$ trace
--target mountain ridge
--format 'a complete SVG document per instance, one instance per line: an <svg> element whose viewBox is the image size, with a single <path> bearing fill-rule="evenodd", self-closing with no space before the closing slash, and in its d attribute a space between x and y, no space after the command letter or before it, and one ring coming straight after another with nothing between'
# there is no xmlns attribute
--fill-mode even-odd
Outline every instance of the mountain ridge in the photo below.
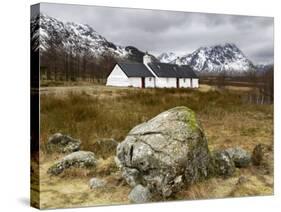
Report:
<svg viewBox="0 0 281 212"><path fill-rule="evenodd" d="M143 58L144 52L133 46L125 46L117 45L109 41L103 36L97 32L94 28L87 24L83 24L72 22L63 22L57 19L41 13L36 17L31 20L32 38L34 44L34 48L39 48L42 52L46 51L49 47L63 48L72 54L91 54L95 58L99 58L109 54L118 59L118 60L134 62L142 62ZM243 74L251 69L261 70L268 66L259 65L255 66L234 43L224 43L226 44L221 44L198 48L190 54L186 54L179 57L174 52L165 52L156 57L150 54L153 59L165 63L176 63L180 65L190 65L198 74L218 74L224 72L232 74Z"/></svg>
<svg viewBox="0 0 281 212"><path fill-rule="evenodd" d="M133 46L125 46L117 45L109 41L104 37L87 24L81 24L73 22L63 22L57 19L42 13L40 13L38 17L33 18L31 29L36 29L35 25L39 23L38 31L33 31L32 39L38 39L39 36L39 42L34 42L37 48L44 52L51 46L55 46L57 48L61 47L75 54L86 52L97 58L102 56L106 54L110 54L115 57L120 59L136 61L141 62L143 57L144 53L137 48Z"/></svg>
<svg viewBox="0 0 281 212"><path fill-rule="evenodd" d="M180 65L188 65L192 67L196 71L199 73L204 73L215 74L220 73L225 71L228 73L232 73L242 74L252 69L256 69L254 65L235 44L231 43L227 43L222 45L216 45L205 47L201 47L189 54L187 54L170 61L170 63L176 63ZM170 58L164 58L168 61Z"/></svg>

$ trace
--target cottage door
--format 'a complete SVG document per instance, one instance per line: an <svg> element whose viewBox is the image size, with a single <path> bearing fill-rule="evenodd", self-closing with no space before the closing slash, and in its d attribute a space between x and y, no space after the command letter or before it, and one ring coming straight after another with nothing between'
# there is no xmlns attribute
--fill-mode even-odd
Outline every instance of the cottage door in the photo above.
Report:
<svg viewBox="0 0 281 212"><path fill-rule="evenodd" d="M176 87L179 88L179 78L176 78Z"/></svg>
<svg viewBox="0 0 281 212"><path fill-rule="evenodd" d="M141 79L141 87L144 88L145 88L145 78L143 76Z"/></svg>

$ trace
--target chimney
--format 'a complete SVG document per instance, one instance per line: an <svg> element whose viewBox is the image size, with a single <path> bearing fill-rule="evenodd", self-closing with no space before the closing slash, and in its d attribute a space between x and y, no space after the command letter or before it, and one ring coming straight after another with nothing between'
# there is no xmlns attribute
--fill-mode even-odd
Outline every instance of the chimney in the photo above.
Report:
<svg viewBox="0 0 281 212"><path fill-rule="evenodd" d="M147 52L146 52L143 57L143 64L147 65L148 64L152 62L151 58L148 54Z"/></svg>
<svg viewBox="0 0 281 212"><path fill-rule="evenodd" d="M175 64L180 66L181 64L180 58L178 56L175 62Z"/></svg>

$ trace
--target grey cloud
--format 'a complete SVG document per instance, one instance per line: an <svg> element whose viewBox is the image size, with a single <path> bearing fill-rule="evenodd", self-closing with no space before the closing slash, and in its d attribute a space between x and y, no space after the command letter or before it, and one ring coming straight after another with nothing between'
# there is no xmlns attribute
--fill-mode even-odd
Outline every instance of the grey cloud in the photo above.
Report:
<svg viewBox="0 0 281 212"><path fill-rule="evenodd" d="M70 21L82 23L90 25L98 32L109 40L117 44L126 46L131 44L144 51L148 51L156 55L165 52L171 51L180 54L187 54L202 46L208 46L228 42L235 43L244 53L249 58L255 63L272 62L274 57L273 50L273 33L274 23L273 18L267 17L242 16L201 13L195 13L153 10L118 8L73 5L61 4L49 4L43 3L41 7L42 12L65 22Z"/></svg>

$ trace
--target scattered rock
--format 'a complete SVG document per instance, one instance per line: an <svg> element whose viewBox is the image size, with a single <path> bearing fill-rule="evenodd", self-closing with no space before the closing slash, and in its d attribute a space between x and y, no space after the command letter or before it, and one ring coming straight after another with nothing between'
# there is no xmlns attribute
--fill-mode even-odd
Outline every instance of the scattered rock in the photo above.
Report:
<svg viewBox="0 0 281 212"><path fill-rule="evenodd" d="M91 189L93 189L103 187L105 186L107 182L105 180L97 178L92 178L91 180L90 178L89 184Z"/></svg>
<svg viewBox="0 0 281 212"><path fill-rule="evenodd" d="M234 147L236 148L229 148L225 150L229 154L230 158L234 161L236 167L241 168L249 166L251 162L251 157L250 153L249 153L245 150L239 147Z"/></svg>
<svg viewBox="0 0 281 212"><path fill-rule="evenodd" d="M255 147L252 154L252 163L256 166L258 166L264 169L265 173L265 174L269 174L273 173L273 147L269 145L259 144L255 146Z"/></svg>
<svg viewBox="0 0 281 212"><path fill-rule="evenodd" d="M118 142L112 138L104 138L96 141L93 145L93 149L95 153L96 153L98 157L102 157L104 159L109 157L115 154L117 145L118 145Z"/></svg>
<svg viewBox="0 0 281 212"><path fill-rule="evenodd" d="M55 151L65 153L74 152L79 150L80 148L81 143L80 140L75 139L67 135L64 135L60 133L54 133L48 140L47 145L49 150L51 151Z"/></svg>
<svg viewBox="0 0 281 212"><path fill-rule="evenodd" d="M257 144L259 145L256 145L253 151L252 156L252 161L254 165L259 166L261 163L263 159L265 151L265 146L261 144Z"/></svg>
<svg viewBox="0 0 281 212"><path fill-rule="evenodd" d="M227 151L223 150L224 151L215 151L213 154L213 162L215 169L215 174L220 175L225 177L229 177L230 176L234 173L235 169L235 165L234 162Z"/></svg>
<svg viewBox="0 0 281 212"><path fill-rule="evenodd" d="M128 197L131 202L136 203L142 203L149 202L151 201L151 197L152 197L151 193L148 188L141 185L138 185L134 187L131 191Z"/></svg>
<svg viewBox="0 0 281 212"><path fill-rule="evenodd" d="M141 188L139 184L145 185L148 190L155 192L164 197L167 197L178 191L185 184L190 184L203 179L207 178L212 171L211 157L209 151L206 138L194 112L188 108L183 106L173 108L158 115L152 119L137 126L132 129L127 136L124 141L119 144L117 148L117 153L116 162L123 172L123 176L129 185L134 186L138 185L137 190ZM134 191L131 196L136 192Z"/></svg>
<svg viewBox="0 0 281 212"><path fill-rule="evenodd" d="M64 171L66 169L71 167L82 168L92 168L96 166L97 161L93 152L85 151L78 151L65 156L64 158L57 162L48 169L48 173L52 175L58 175Z"/></svg>

